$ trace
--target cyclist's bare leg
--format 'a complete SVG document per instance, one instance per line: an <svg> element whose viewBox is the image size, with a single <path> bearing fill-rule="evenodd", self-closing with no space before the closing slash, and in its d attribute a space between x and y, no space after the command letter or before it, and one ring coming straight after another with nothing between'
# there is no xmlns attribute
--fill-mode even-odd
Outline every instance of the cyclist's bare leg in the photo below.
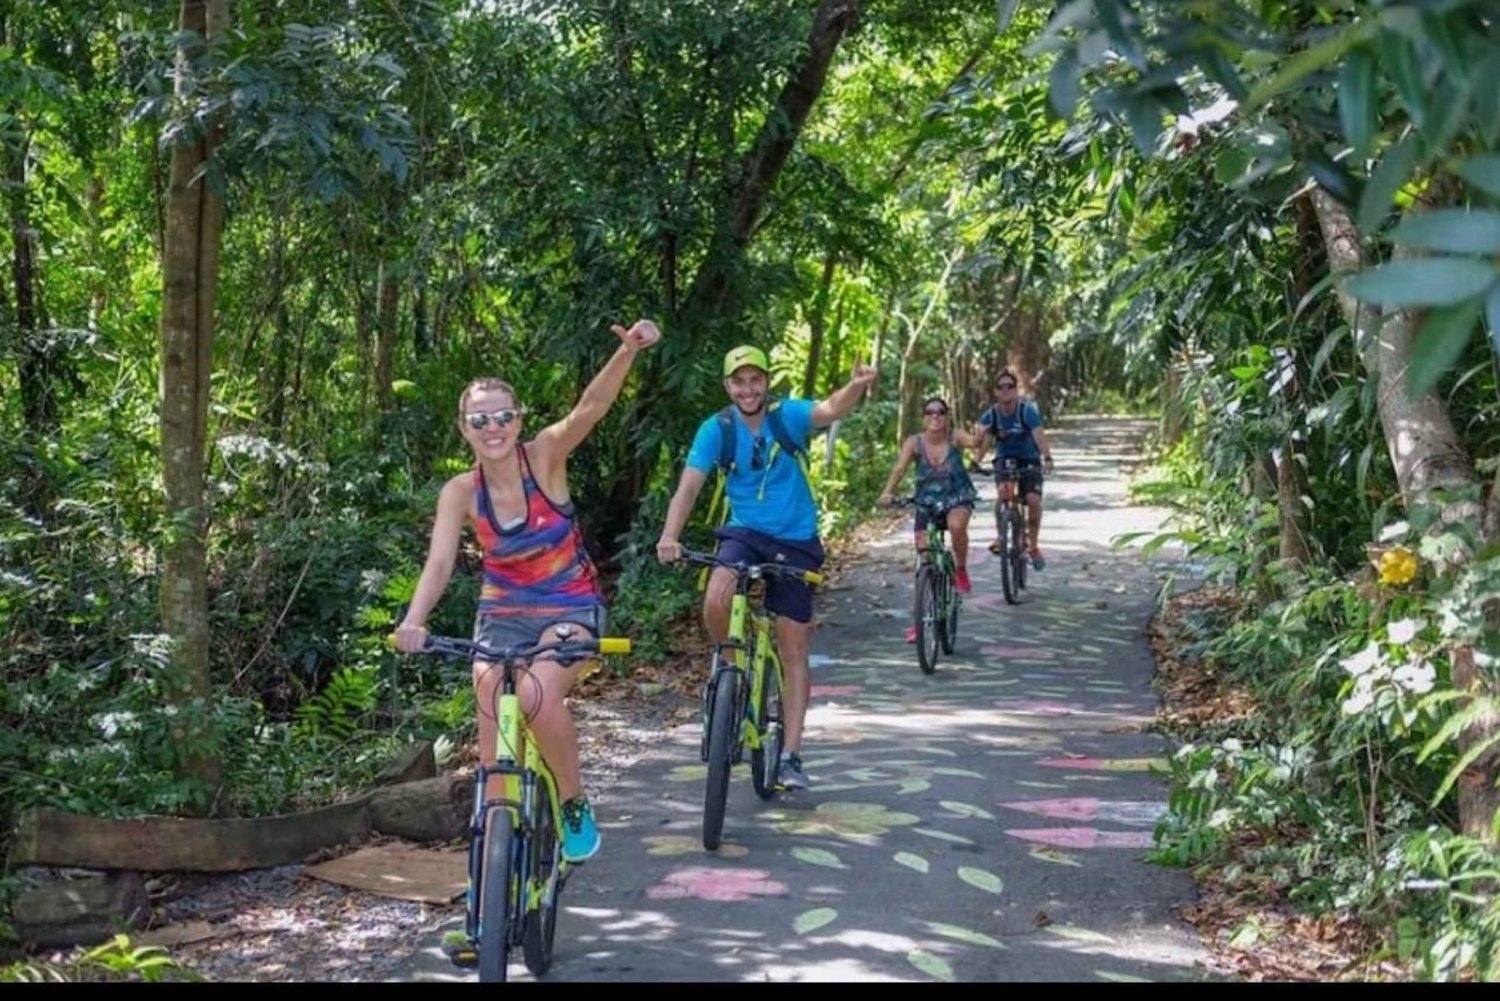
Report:
<svg viewBox="0 0 1500 1001"><path fill-rule="evenodd" d="M956 569L961 570L966 569L969 544L968 527L973 512L967 508L955 508L947 514L947 523L955 558Z"/></svg>
<svg viewBox="0 0 1500 1001"><path fill-rule="evenodd" d="M734 572L724 567L715 567L710 576L704 600L703 615L705 626L713 642L722 643L727 639L730 621L731 606L736 588L736 577Z"/></svg>
<svg viewBox="0 0 1500 1001"><path fill-rule="evenodd" d="M1043 511L1042 506L1043 502L1041 493L1034 492L1027 495L1028 505L1028 512L1030 553L1034 556L1040 552L1039 541L1039 533Z"/></svg>
<svg viewBox="0 0 1500 1001"><path fill-rule="evenodd" d="M777 616L775 620L778 650L783 666L785 685L783 696L783 713L785 724L785 752L800 753L805 719L810 699L811 681L808 661L812 623L801 623L784 616Z"/></svg>
<svg viewBox="0 0 1500 1001"><path fill-rule="evenodd" d="M576 661L565 666L554 660L536 659L516 683L516 691L521 697L521 706L531 719L531 731L536 737L537 747L557 781L558 800L564 803L583 792L583 780L578 768L578 728L573 725L573 714L568 709L567 697L579 675L587 670L591 661ZM582 626L569 623L565 635L558 635L555 625L542 633L539 643L550 643L560 639L580 640L591 639L594 634Z"/></svg>

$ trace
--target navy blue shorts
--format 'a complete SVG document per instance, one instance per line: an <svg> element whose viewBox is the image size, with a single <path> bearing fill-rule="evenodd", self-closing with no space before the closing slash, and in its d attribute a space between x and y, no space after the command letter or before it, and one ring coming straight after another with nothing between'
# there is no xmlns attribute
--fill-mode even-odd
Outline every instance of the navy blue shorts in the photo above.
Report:
<svg viewBox="0 0 1500 1001"><path fill-rule="evenodd" d="M807 540L779 540L759 532L744 528L721 528L715 530L715 536L721 541L716 554L722 559L733 562L744 561L756 563L781 562L804 570L818 570L823 564L826 555L818 538ZM773 614L801 623L812 621L812 587L802 581L769 575L765 579L765 606Z"/></svg>

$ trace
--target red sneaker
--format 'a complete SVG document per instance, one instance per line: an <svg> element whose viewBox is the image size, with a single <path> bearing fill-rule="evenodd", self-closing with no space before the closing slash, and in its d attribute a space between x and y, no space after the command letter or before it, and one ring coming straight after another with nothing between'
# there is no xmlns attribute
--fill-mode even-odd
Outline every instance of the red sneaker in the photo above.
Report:
<svg viewBox="0 0 1500 1001"><path fill-rule="evenodd" d="M915 625L911 625L906 628L904 634L905 642L913 644L916 642L917 636L917 629Z"/></svg>
<svg viewBox="0 0 1500 1001"><path fill-rule="evenodd" d="M966 568L957 568L955 576L957 590L961 593L971 593L972 588L970 578Z"/></svg>

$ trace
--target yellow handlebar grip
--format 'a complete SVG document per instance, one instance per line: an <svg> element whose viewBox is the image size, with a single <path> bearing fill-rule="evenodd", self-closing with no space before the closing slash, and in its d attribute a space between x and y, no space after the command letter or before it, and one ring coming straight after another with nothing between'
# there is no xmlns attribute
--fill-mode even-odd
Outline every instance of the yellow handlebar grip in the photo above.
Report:
<svg viewBox="0 0 1500 1001"><path fill-rule="evenodd" d="M820 573L811 570L804 572L804 579L808 584L816 586L822 584L826 578Z"/></svg>
<svg viewBox="0 0 1500 1001"><path fill-rule="evenodd" d="M631 651L631 639L622 637L604 637L599 640L599 652L604 655L627 654Z"/></svg>

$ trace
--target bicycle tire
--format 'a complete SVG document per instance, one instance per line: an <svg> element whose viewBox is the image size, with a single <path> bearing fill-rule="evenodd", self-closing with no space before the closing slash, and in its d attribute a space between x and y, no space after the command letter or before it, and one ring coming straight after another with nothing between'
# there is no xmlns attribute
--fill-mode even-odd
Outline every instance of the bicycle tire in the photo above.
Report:
<svg viewBox="0 0 1500 1001"><path fill-rule="evenodd" d="M999 536L1002 542L1000 566L1004 598L1008 604L1017 604L1019 599L1019 586L1015 576L1015 565L1013 547L1015 533L1013 525L1015 518L1014 513L1008 508L1002 512Z"/></svg>
<svg viewBox="0 0 1500 1001"><path fill-rule="evenodd" d="M530 887L539 883L545 888L553 880L560 858L557 848L558 837L550 790L547 783L538 779L536 801L536 833L530 842L528 874L525 896L529 897ZM553 959L555 931L561 886L560 880L549 901L545 889L537 908L526 910L523 922L523 955L527 969L538 977L549 971Z"/></svg>
<svg viewBox="0 0 1500 1001"><path fill-rule="evenodd" d="M486 813L483 854L484 865L480 890L480 917L477 938L480 982L505 982L507 973L513 896L512 869L516 833L512 826L509 810L501 806L492 806Z"/></svg>
<svg viewBox="0 0 1500 1001"><path fill-rule="evenodd" d="M728 787L734 750L739 738L739 720L736 713L739 677L737 671L725 668L711 682L713 690L710 722L708 774L705 792L702 837L702 842L706 850L715 851L721 843Z"/></svg>
<svg viewBox="0 0 1500 1001"><path fill-rule="evenodd" d="M956 647L957 626L961 600L957 591L955 578L952 572L946 572L944 576L942 586L945 601L942 607L947 611L942 624L941 637L942 652L946 655L952 655Z"/></svg>
<svg viewBox="0 0 1500 1001"><path fill-rule="evenodd" d="M752 781L757 795L764 800L772 799L778 791L780 757L784 741L782 705L778 665L771 657L767 657L764 664L765 677L762 684L760 703L756 711L756 721L761 733L760 747L752 750L751 759Z"/></svg>
<svg viewBox="0 0 1500 1001"><path fill-rule="evenodd" d="M916 631L916 643L919 666L923 673L930 675L935 672L940 644L937 597L937 587L935 571L931 565L922 565L917 573L913 612Z"/></svg>

